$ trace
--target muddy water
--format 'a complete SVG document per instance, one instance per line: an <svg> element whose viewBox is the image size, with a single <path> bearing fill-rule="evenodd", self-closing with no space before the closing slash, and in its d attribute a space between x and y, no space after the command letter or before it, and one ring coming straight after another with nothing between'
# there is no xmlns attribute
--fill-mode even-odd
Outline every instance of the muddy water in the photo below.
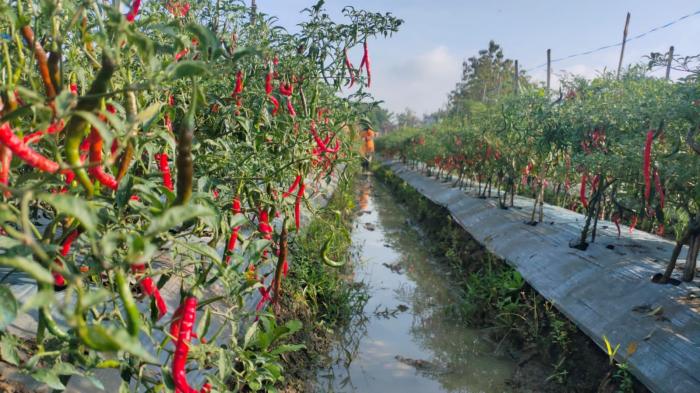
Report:
<svg viewBox="0 0 700 393"><path fill-rule="evenodd" d="M353 238L356 253L355 280L368 285L370 297L363 311L344 333L330 368L319 372L317 392L407 393L414 392L507 392L506 380L511 376L515 366L511 360L497 355L495 345L486 340L486 332L467 328L465 324L450 317L449 306L455 302L456 290L445 268L429 254L422 235L407 220L407 214L382 185L373 179L369 178L360 182L359 208L361 212L356 221Z"/></svg>

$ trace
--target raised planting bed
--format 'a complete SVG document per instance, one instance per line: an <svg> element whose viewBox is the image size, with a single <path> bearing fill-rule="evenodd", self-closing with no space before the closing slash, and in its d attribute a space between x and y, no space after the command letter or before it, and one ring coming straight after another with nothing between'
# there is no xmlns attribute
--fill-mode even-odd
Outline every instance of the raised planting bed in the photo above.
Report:
<svg viewBox="0 0 700 393"><path fill-rule="evenodd" d="M545 221L535 226L527 225L533 200L516 196L512 209L499 209L497 198L485 199L472 196L469 189L465 191L452 187L452 183L427 177L396 161L387 160L383 163L407 183L433 202L448 209L454 220L489 251L504 260L518 270L529 284L573 322L601 348L606 351L605 335L613 346L621 344L615 360L627 363L631 372L653 392L697 392L700 388L700 378L696 371L700 365L700 290L697 280L676 286L655 284L650 281L652 275L663 270L674 244L668 240L643 232L623 227L620 239L612 222L600 221L597 240L584 251L568 246L579 234L586 217L565 209L548 205L544 206ZM679 262L682 267L686 253L684 248ZM628 357L625 348L635 348Z"/></svg>

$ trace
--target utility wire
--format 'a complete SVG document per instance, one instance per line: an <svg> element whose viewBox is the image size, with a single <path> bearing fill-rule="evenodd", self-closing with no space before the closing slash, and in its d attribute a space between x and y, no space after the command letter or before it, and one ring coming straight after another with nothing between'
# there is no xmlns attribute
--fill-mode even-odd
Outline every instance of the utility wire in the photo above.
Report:
<svg viewBox="0 0 700 393"><path fill-rule="evenodd" d="M699 10L692 13L685 15L663 25L658 26L640 34L630 37L625 41L628 42L639 39L654 32L662 30L691 17L698 15L700 15L700 10ZM551 63L559 62L565 60L591 54L608 49L622 46L622 41L617 43L582 52L577 53L563 57L552 59ZM529 72L546 66L547 62L526 70Z"/></svg>

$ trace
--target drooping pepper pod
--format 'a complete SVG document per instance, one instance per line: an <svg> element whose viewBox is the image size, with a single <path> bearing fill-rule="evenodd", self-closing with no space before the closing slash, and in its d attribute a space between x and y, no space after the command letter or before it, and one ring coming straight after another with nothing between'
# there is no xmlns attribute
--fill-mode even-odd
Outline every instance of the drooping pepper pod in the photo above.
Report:
<svg viewBox="0 0 700 393"><path fill-rule="evenodd" d="M53 173L57 172L59 169L59 164L40 154L24 143L22 139L15 135L12 130L9 123L0 124L0 143L6 147L15 155L24 161L29 165L44 172ZM9 168L9 163L7 166L2 166Z"/></svg>
<svg viewBox="0 0 700 393"><path fill-rule="evenodd" d="M194 173L194 165L191 150L194 137L195 123L195 114L198 103L198 99L197 86L194 86L192 101L189 109L179 127L176 162L177 170L177 197L174 203L176 205L182 205L188 202L192 194L192 185Z"/></svg>
<svg viewBox="0 0 700 393"><path fill-rule="evenodd" d="M125 17L128 22L134 22L135 18L138 14L141 3L141 0L133 0L130 11L129 11Z"/></svg>
<svg viewBox="0 0 700 393"><path fill-rule="evenodd" d="M237 226L232 229L232 232L227 243L225 261L226 265L230 264L231 254L235 249L239 231L240 231L240 226ZM237 197L233 199L232 210L234 214L240 214L242 210L241 207L240 199Z"/></svg>
<svg viewBox="0 0 700 393"><path fill-rule="evenodd" d="M348 54L348 50L346 47L344 50L344 60L346 68L347 68L350 79L350 80L346 85L350 88L354 85L355 81L355 71Z"/></svg>
<svg viewBox="0 0 700 393"><path fill-rule="evenodd" d="M360 70L364 67L366 71L367 77L367 87L369 88L371 85L371 73L370 60L367 40L365 40L363 44L363 57L359 68Z"/></svg>
<svg viewBox="0 0 700 393"><path fill-rule="evenodd" d="M21 28L22 35L27 45L31 47L46 91L46 95L49 100L53 100L56 95L56 90L52 80L48 62L48 57L40 42L36 39L31 26L26 25Z"/></svg>
<svg viewBox="0 0 700 393"><path fill-rule="evenodd" d="M167 152L163 151L165 152L155 154L155 158L158 162L158 166L162 176L163 184L168 190L173 191L174 189L172 181L172 177L169 165Z"/></svg>
<svg viewBox="0 0 700 393"><path fill-rule="evenodd" d="M102 139L98 131L93 128L88 138L90 141L90 151L89 160L90 164L89 173L103 185L112 190L117 190L118 186L118 182L112 175L105 172L102 162L102 158L103 150L102 152L103 143Z"/></svg>
<svg viewBox="0 0 700 393"><path fill-rule="evenodd" d="M79 148L83 138L87 122L81 115L73 114L65 128L66 133L65 144L66 157L68 164L72 166L78 180L85 189L90 198L93 194L93 185L88 176L87 172L82 166ZM107 90L109 82L116 68L114 61L109 54L105 52L102 58L102 66L91 86L87 95L79 97L78 102L76 107L76 111L81 111L92 112L98 108L101 100L100 96L104 94Z"/></svg>
<svg viewBox="0 0 700 393"><path fill-rule="evenodd" d="M192 393L197 391L188 384L186 372L186 366L193 329L196 318L197 299L193 296L187 296L182 304L181 315L179 323L176 347L173 357L172 366L172 375L176 391L186 393Z"/></svg>
<svg viewBox="0 0 700 393"><path fill-rule="evenodd" d="M135 337L138 336L140 328L140 313L137 307L130 289L126 280L124 272L119 268L115 270L115 283L117 287L117 291L122 301L126 314L126 318L127 330L131 336Z"/></svg>
<svg viewBox="0 0 700 393"><path fill-rule="evenodd" d="M582 204L584 208L588 209L588 203L586 195L587 174L586 173L582 174L582 175L580 187L580 193L579 193L581 204Z"/></svg>
<svg viewBox="0 0 700 393"><path fill-rule="evenodd" d="M148 296L152 297L155 301L156 307L158 311L158 318L162 318L167 312L167 305L162 297L158 288L151 277L147 276L140 279L139 284L143 292ZM143 264L131 264L131 271L137 275L143 274L147 267Z"/></svg>
<svg viewBox="0 0 700 393"><path fill-rule="evenodd" d="M73 243L80 233L80 232L77 228L69 233L62 243L60 253L62 257L66 257L70 251ZM52 271L52 274L54 278L54 287L57 289L63 289L66 285L64 277L58 272ZM60 259L56 258L54 262L57 266L62 266Z"/></svg>
<svg viewBox="0 0 700 393"><path fill-rule="evenodd" d="M302 178L301 175L297 175L294 181L287 191L283 193L283 198L286 198L290 196L296 189L301 181Z"/></svg>
<svg viewBox="0 0 700 393"><path fill-rule="evenodd" d="M294 208L295 216L295 223L296 231L298 232L300 227L301 207L301 203L303 199L305 192L305 185L302 181L299 187L299 191L296 197Z"/></svg>

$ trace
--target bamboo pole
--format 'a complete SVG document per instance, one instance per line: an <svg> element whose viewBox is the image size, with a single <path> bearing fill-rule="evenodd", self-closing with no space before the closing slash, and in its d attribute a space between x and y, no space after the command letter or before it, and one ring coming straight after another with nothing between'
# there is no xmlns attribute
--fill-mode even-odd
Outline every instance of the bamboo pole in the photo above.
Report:
<svg viewBox="0 0 700 393"><path fill-rule="evenodd" d="M547 73L546 86L547 92L548 94L550 90L551 72L551 49L547 49Z"/></svg>
<svg viewBox="0 0 700 393"><path fill-rule="evenodd" d="M514 80L513 82L514 84L514 93L517 94L518 94L519 90L519 65L518 60L515 60Z"/></svg>
<svg viewBox="0 0 700 393"><path fill-rule="evenodd" d="M620 55L617 72L617 78L619 79L621 72L623 62L624 54L626 43L628 32L628 30L631 14L628 12L626 16L626 20L624 29L623 33L623 37Z"/></svg>
<svg viewBox="0 0 700 393"><path fill-rule="evenodd" d="M667 63L665 79L668 80L670 79L670 74L672 63L674 51L674 46L670 46L669 51Z"/></svg>

